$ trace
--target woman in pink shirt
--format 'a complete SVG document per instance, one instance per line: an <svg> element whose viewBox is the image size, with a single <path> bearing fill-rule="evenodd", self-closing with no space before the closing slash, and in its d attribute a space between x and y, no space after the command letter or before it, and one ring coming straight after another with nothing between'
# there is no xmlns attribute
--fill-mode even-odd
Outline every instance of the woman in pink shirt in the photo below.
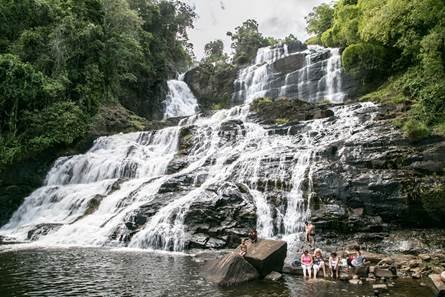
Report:
<svg viewBox="0 0 445 297"><path fill-rule="evenodd" d="M301 256L301 263L303 271L303 274L306 279L307 275L310 279L311 277L311 272L313 264L313 259L311 255L309 254L308 250L304 250L304 252Z"/></svg>

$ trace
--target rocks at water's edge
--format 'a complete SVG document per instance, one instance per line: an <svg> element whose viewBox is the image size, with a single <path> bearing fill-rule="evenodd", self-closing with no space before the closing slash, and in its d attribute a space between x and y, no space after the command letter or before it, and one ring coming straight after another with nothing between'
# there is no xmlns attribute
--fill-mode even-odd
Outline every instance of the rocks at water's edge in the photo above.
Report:
<svg viewBox="0 0 445 297"><path fill-rule="evenodd" d="M253 280L266 277L267 279L275 281L281 279L281 274L277 271L282 271L283 265L287 252L287 243L283 241L267 240L260 240L258 243L248 243L247 254L243 257L239 256L237 250L224 256L223 258L211 261L205 264L204 271L209 281L220 286L235 286Z"/></svg>
<svg viewBox="0 0 445 297"><path fill-rule="evenodd" d="M258 279L260 275L254 267L242 257L235 253L229 253L221 259L212 261L206 264L206 267L204 268L204 272L208 280L209 281L219 286L225 287L230 286L235 286L253 280Z"/></svg>

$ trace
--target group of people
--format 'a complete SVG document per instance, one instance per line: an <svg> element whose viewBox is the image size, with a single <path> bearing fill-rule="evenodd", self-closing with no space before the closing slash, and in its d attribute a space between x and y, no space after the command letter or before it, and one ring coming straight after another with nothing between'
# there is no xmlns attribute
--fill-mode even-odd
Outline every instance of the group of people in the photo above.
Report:
<svg viewBox="0 0 445 297"><path fill-rule="evenodd" d="M362 254L359 246L355 246L353 252L346 252L340 257L335 251L331 253L326 266L326 263L321 249L315 248L312 254L309 251L309 249L304 249L303 253L298 260L293 262L294 267L300 264L303 270L304 278L312 278L312 271L313 273L313 277L316 278L320 270L323 271L323 277L327 277L326 271L328 266L331 278L339 278L339 273L342 269L347 272L352 268L356 268L364 266L366 263L366 259ZM305 240L311 247L315 247L315 226L309 222L305 222Z"/></svg>

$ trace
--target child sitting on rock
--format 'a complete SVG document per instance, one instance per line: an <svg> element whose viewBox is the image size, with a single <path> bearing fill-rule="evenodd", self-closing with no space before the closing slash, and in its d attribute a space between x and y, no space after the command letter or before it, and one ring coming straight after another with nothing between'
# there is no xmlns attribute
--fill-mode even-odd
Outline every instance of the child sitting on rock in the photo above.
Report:
<svg viewBox="0 0 445 297"><path fill-rule="evenodd" d="M240 251L239 255L243 257L246 255L247 251L247 239L243 239L240 246Z"/></svg>
<svg viewBox="0 0 445 297"><path fill-rule="evenodd" d="M329 260L329 266L331 273L331 278L335 278L334 277L338 279L339 277L339 266L341 265L340 260L340 258L338 257L336 252L332 252L330 257Z"/></svg>

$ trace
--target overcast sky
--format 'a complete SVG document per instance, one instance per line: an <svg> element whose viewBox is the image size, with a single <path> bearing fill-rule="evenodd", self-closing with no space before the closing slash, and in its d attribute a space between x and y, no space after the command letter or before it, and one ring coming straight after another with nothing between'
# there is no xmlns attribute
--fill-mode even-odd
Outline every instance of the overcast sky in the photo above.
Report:
<svg viewBox="0 0 445 297"><path fill-rule="evenodd" d="M226 31L232 31L244 21L250 18L256 19L260 26L260 30L264 35L280 38L284 37L291 33L303 41L308 37L305 31L305 16L311 11L314 6L327 1L325 0L183 0L196 8L198 18L195 22L195 28L189 32L189 36L194 46L194 50L196 55L199 59L203 56L204 46L207 42L217 39L222 39L225 43L226 47L226 51L230 51L230 40L226 35Z"/></svg>

